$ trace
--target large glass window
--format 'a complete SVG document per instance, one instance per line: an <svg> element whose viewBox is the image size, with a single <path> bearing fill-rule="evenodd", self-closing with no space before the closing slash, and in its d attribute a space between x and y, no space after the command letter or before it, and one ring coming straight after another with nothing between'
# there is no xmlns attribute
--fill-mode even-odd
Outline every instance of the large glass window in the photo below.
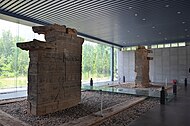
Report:
<svg viewBox="0 0 190 126"><path fill-rule="evenodd" d="M27 80L28 66L29 60L28 51L25 51L20 49L16 47L16 43L19 42L25 42L33 40L35 38L39 39L40 40L44 40L44 39L43 35L38 35L34 34L31 27L3 20L0 19L0 89L11 88L26 87L27 85Z"/></svg>
<svg viewBox="0 0 190 126"><path fill-rule="evenodd" d="M118 49L116 48L114 48L114 81L117 80L118 80Z"/></svg>
<svg viewBox="0 0 190 126"><path fill-rule="evenodd" d="M27 85L27 80L28 68L29 60L28 51L25 51L20 49L16 47L16 43L19 42L23 42L32 41L34 38L39 40L44 41L44 36L42 35L34 34L31 27L3 20L0 19L0 89L11 88L15 88L15 90L19 87L26 87ZM82 82L87 82L89 83L90 78L93 78L94 82L101 81L110 81L111 73L111 47L103 44L99 44L87 41L85 41L83 45L82 60ZM119 49L114 49L114 79L117 79L117 50Z"/></svg>
<svg viewBox="0 0 190 126"><path fill-rule="evenodd" d="M111 47L101 44L94 43L87 41L85 41L83 45L82 60L82 82L89 82L90 78L93 78L94 81L103 81L110 80L110 65L111 58L110 53L111 49L110 49Z"/></svg>

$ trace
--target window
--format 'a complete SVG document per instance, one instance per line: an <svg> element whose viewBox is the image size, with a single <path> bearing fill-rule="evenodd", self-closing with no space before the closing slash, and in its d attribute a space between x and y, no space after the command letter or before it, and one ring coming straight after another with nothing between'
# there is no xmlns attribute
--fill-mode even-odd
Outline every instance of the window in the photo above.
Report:
<svg viewBox="0 0 190 126"><path fill-rule="evenodd" d="M136 50L137 48L137 46L133 46L132 48L131 46L131 50Z"/></svg>
<svg viewBox="0 0 190 126"><path fill-rule="evenodd" d="M84 41L83 45L82 56L82 82L89 82L90 78L93 78L94 81L103 81L101 80L105 81L110 80L111 72L110 73L111 63L111 48L108 46L103 44L99 44L88 41Z"/></svg>
<svg viewBox="0 0 190 126"><path fill-rule="evenodd" d="M33 40L35 38L39 38L37 39L43 38L43 35L42 34L40 38L38 35L34 35L34 34L31 27L3 20L0 19L0 89L7 88L13 88L13 90L19 87L26 87L27 85L27 77L29 60L28 51L25 51L20 49L16 47L16 43L19 42L25 42Z"/></svg>
<svg viewBox="0 0 190 126"><path fill-rule="evenodd" d="M172 42L171 47L178 47L178 43L173 43Z"/></svg>
<svg viewBox="0 0 190 126"><path fill-rule="evenodd" d="M131 49L131 47L127 47L127 49L125 50L130 51Z"/></svg>
<svg viewBox="0 0 190 126"><path fill-rule="evenodd" d="M151 45L151 47L152 49L157 48L157 45Z"/></svg>
<svg viewBox="0 0 190 126"><path fill-rule="evenodd" d="M164 47L166 48L170 47L170 44L165 44Z"/></svg>
<svg viewBox="0 0 190 126"><path fill-rule="evenodd" d="M179 42L181 43L178 43L178 46L182 47L180 46L186 46L186 43L184 42Z"/></svg>
<svg viewBox="0 0 190 126"><path fill-rule="evenodd" d="M127 48L121 48L121 51L127 51Z"/></svg>
<svg viewBox="0 0 190 126"><path fill-rule="evenodd" d="M159 44L158 47L159 48L163 48L165 46L163 44Z"/></svg>

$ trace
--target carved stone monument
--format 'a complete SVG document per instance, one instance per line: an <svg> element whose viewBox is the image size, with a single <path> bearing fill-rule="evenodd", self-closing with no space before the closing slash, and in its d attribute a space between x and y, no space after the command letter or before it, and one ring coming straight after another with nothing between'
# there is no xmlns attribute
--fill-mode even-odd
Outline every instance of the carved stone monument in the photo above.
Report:
<svg viewBox="0 0 190 126"><path fill-rule="evenodd" d="M29 50L29 54L30 60L28 72L28 95L27 99L28 105L28 112L34 115L43 115L65 109L76 105L80 102L81 98L81 72L82 50L82 46L84 39L77 36L77 32L75 29L67 28L63 26L56 24L45 26L38 26L32 27L35 33L44 34L46 42L41 41L34 39L33 41L21 43L17 43L18 47L24 50Z"/></svg>
<svg viewBox="0 0 190 126"><path fill-rule="evenodd" d="M135 52L135 70L136 74L135 85L137 87L148 87L150 86L149 81L150 81L149 76L149 60L150 60L154 59L152 57L148 57L148 53L152 53L152 51L147 49L143 46L138 46L137 50Z"/></svg>

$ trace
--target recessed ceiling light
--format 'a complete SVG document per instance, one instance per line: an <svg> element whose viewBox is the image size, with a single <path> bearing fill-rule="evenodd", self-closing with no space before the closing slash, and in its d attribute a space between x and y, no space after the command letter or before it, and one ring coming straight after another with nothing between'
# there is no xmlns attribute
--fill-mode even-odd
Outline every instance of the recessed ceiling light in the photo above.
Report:
<svg viewBox="0 0 190 126"><path fill-rule="evenodd" d="M188 31L188 29L185 29L185 31Z"/></svg>
<svg viewBox="0 0 190 126"><path fill-rule="evenodd" d="M166 40L167 40L167 38L163 38Z"/></svg>
<svg viewBox="0 0 190 126"><path fill-rule="evenodd" d="M182 24L183 24L187 23L183 21Z"/></svg>
<svg viewBox="0 0 190 126"><path fill-rule="evenodd" d="M129 30L126 32L131 32Z"/></svg>
<svg viewBox="0 0 190 126"><path fill-rule="evenodd" d="M154 29L155 27L156 26L151 27Z"/></svg>
<svg viewBox="0 0 190 126"><path fill-rule="evenodd" d="M165 5L165 7L169 7L169 5Z"/></svg>
<svg viewBox="0 0 190 126"><path fill-rule="evenodd" d="M132 7L129 7L129 9L132 9Z"/></svg>
<svg viewBox="0 0 190 126"><path fill-rule="evenodd" d="M144 18L141 20L145 21L147 19Z"/></svg>
<svg viewBox="0 0 190 126"><path fill-rule="evenodd" d="M137 12L136 14L135 12L135 16L138 16Z"/></svg>
<svg viewBox="0 0 190 126"><path fill-rule="evenodd" d="M177 14L181 14L180 10L179 12L178 10Z"/></svg>
<svg viewBox="0 0 190 126"><path fill-rule="evenodd" d="M161 35L162 33L161 32L157 33Z"/></svg>

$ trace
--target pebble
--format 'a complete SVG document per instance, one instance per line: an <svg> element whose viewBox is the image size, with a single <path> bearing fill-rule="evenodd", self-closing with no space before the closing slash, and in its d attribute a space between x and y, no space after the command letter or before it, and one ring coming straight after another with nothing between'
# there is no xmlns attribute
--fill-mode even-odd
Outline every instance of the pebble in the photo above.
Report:
<svg viewBox="0 0 190 126"><path fill-rule="evenodd" d="M100 96L100 92L96 91L84 91L82 92L81 93L81 103L76 106L57 112L49 114L42 116L36 116L28 114L27 113L27 105L26 100L24 101L13 103L2 105L0 105L0 109L17 118L33 126L56 126L67 122L72 121L81 117L86 116L95 112L100 111L100 103L101 99ZM150 98L145 101L130 108L110 118L101 124L99 125L102 126L128 125L130 122L134 120L154 106L159 103L158 99L151 99ZM110 107L119 103L121 103L125 101L130 101L136 98L136 96L116 93L103 92L102 94L103 98L103 109L106 108Z"/></svg>
<svg viewBox="0 0 190 126"><path fill-rule="evenodd" d="M132 122L139 118L140 116L154 107L159 104L159 100L156 98L150 98L146 100L127 109L114 116L113 116L99 125L100 126L126 126L130 124Z"/></svg>

